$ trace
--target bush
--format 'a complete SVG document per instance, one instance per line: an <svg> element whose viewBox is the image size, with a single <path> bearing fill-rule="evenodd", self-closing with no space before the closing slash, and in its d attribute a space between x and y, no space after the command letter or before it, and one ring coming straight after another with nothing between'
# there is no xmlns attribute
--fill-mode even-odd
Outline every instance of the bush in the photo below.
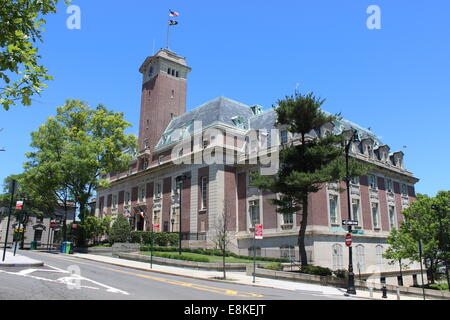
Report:
<svg viewBox="0 0 450 320"><path fill-rule="evenodd" d="M277 262L272 262L274 263L271 263L264 265L264 269L266 269L278 271L283 271L283 267L281 263Z"/></svg>
<svg viewBox="0 0 450 320"><path fill-rule="evenodd" d="M336 276L338 278L344 279L348 277L348 271L344 269L339 269L334 271L333 272L334 276Z"/></svg>
<svg viewBox="0 0 450 320"><path fill-rule="evenodd" d="M110 243L122 242L126 242L130 241L131 236L130 225L127 219L123 214L119 214L114 222L111 227L110 232L109 239Z"/></svg>
<svg viewBox="0 0 450 320"><path fill-rule="evenodd" d="M327 276L331 276L332 274L332 270L328 268L324 267L316 266L302 266L301 269L301 273L312 274L310 275Z"/></svg>
<svg viewBox="0 0 450 320"><path fill-rule="evenodd" d="M197 257L180 255L175 253L158 253L153 255L156 256L164 258L181 260L199 262L209 262L209 259L205 257Z"/></svg>

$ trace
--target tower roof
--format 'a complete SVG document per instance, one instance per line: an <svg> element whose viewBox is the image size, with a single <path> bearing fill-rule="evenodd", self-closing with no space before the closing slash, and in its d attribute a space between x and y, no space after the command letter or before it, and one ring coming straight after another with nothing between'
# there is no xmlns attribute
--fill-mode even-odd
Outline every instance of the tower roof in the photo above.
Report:
<svg viewBox="0 0 450 320"><path fill-rule="evenodd" d="M149 63L155 60L163 60L173 62L183 66L191 71L191 67L187 66L186 58L179 55L167 49L160 49L157 53L152 56L147 57L144 62L139 69L140 73L144 73L146 68Z"/></svg>

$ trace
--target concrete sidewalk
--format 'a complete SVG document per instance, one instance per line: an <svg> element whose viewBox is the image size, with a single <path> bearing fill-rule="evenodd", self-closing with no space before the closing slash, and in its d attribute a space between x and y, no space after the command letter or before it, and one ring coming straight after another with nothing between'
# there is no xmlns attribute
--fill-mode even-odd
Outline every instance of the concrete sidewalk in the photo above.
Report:
<svg viewBox="0 0 450 320"><path fill-rule="evenodd" d="M36 260L17 254L14 256L13 252L11 252L7 250L6 253L5 257L5 261L3 263L3 248L0 252L0 268L5 267L35 267L44 266L44 263L40 261Z"/></svg>
<svg viewBox="0 0 450 320"><path fill-rule="evenodd" d="M131 260L122 259L106 256L76 253L70 256L82 259L106 263L113 265L130 268L138 270L147 271L173 275L177 275L189 278L225 282L219 279L224 275L219 271L210 271L153 264L151 269L150 264ZM344 297L346 294L345 289L328 286L323 286L315 284L265 278L256 278L253 284L253 277L248 275L244 272L227 272L227 280L231 283L255 286L267 287L285 290L300 291L331 296L337 296ZM369 291L358 290L357 295L350 296L355 298L383 300L397 300L396 293L390 292L387 299L382 299L382 295L381 291L373 292L372 297ZM421 299L403 295L399 298L402 300L419 300Z"/></svg>

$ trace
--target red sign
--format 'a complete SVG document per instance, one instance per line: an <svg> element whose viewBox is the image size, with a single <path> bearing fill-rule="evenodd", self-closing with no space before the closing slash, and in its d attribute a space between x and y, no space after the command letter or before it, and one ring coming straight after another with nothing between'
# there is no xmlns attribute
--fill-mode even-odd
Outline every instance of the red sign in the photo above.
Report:
<svg viewBox="0 0 450 320"><path fill-rule="evenodd" d="M72 224L72 228L75 229L77 229L77 224Z"/></svg>
<svg viewBox="0 0 450 320"><path fill-rule="evenodd" d="M17 201L16 204L16 210L22 210L23 208L23 201Z"/></svg>
<svg viewBox="0 0 450 320"><path fill-rule="evenodd" d="M346 234L345 242L346 246L350 247L352 244L352 235L349 233Z"/></svg>
<svg viewBox="0 0 450 320"><path fill-rule="evenodd" d="M158 224L156 224L152 227L155 228L160 228L160 225Z"/></svg>
<svg viewBox="0 0 450 320"><path fill-rule="evenodd" d="M51 223L50 221L50 228L54 229L58 227L58 224L56 222L52 221Z"/></svg>
<svg viewBox="0 0 450 320"><path fill-rule="evenodd" d="M255 226L255 239L262 240L263 238L263 225L261 224L259 224Z"/></svg>

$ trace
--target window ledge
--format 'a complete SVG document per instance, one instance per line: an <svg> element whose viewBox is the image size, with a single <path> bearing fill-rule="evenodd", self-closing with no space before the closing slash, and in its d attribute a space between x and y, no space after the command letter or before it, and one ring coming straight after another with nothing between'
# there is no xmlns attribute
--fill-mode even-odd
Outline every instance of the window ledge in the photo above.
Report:
<svg viewBox="0 0 450 320"><path fill-rule="evenodd" d="M207 213L207 209L201 209L197 212L199 212L199 214L203 214Z"/></svg>

